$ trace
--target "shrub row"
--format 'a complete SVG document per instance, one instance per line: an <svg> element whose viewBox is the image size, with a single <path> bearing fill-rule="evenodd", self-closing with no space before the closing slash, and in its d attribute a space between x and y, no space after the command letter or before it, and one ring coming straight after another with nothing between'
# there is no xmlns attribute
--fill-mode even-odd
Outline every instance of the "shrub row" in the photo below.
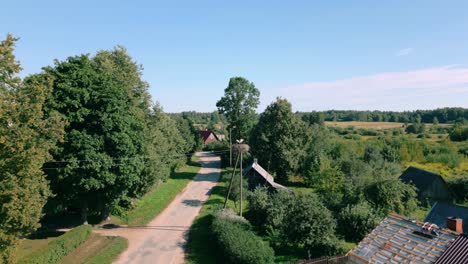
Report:
<svg viewBox="0 0 468 264"><path fill-rule="evenodd" d="M228 263L249 264L257 264L274 263L274 250L252 231L251 226L245 219L237 216L232 211L224 210L215 213L212 221L211 230L218 246L218 249Z"/></svg>
<svg viewBox="0 0 468 264"><path fill-rule="evenodd" d="M19 262L21 264L50 264L59 262L59 261L70 253L89 238L91 234L92 230L91 225L83 225L73 229L56 239L50 242L47 247L46 250L38 252L27 257Z"/></svg>

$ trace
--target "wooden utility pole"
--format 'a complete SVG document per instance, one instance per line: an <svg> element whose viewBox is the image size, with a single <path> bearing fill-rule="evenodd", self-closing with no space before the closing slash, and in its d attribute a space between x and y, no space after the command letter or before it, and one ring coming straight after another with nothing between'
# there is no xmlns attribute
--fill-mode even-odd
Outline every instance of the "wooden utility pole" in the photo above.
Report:
<svg viewBox="0 0 468 264"><path fill-rule="evenodd" d="M241 150L240 153L240 215L242 218L242 213L243 207L242 209L243 203L242 204L243 199L243 166L242 168L243 162L243 150Z"/></svg>
<svg viewBox="0 0 468 264"><path fill-rule="evenodd" d="M235 168L234 166L233 171L229 185L227 194L225 200L223 208L225 209L227 205L227 200L228 202L229 196L231 191L234 178L234 177L236 170L239 159L239 153L236 160Z"/></svg>

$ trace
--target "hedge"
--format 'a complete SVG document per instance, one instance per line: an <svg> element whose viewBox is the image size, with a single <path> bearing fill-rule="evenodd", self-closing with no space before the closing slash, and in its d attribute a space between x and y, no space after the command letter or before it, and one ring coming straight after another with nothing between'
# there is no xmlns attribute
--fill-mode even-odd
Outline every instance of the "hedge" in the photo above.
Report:
<svg viewBox="0 0 468 264"><path fill-rule="evenodd" d="M49 243L46 250L35 253L20 261L19 264L50 264L59 262L62 258L66 256L89 238L91 234L92 230L91 225L83 225L73 229L56 239L50 242Z"/></svg>
<svg viewBox="0 0 468 264"><path fill-rule="evenodd" d="M211 226L211 231L221 253L228 263L245 264L257 264L274 263L274 250L252 231L250 223L243 218L234 215L232 211L223 210L215 213L213 219Z"/></svg>

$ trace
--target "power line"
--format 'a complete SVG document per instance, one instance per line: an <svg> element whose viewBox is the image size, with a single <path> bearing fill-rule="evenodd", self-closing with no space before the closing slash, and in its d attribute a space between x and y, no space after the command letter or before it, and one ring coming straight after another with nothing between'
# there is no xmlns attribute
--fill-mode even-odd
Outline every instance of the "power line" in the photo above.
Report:
<svg viewBox="0 0 468 264"><path fill-rule="evenodd" d="M94 162L90 164L97 164L101 166L109 167L113 167L127 164L129 163L115 163L107 164L101 160L63 160L59 161L49 161L45 163L60 163L83 162ZM118 158L112 159L106 159L105 161L114 161L121 160L119 161L130 160L140 160L147 164L152 161L149 157L150 156L143 156L139 157ZM182 154L178 155L156 155L151 157L166 157L170 158L179 157L179 158L189 156L186 154ZM66 165L63 167L53 167L41 168L44 170L63 169L67 169ZM219 151L212 151L208 153L216 154L220 154L229 152L229 150L223 150ZM78 167L73 167L73 169L87 169L90 167L83 167L83 165ZM160 163L168 164L172 162L170 161L165 160L167 161L161 161Z"/></svg>
<svg viewBox="0 0 468 264"><path fill-rule="evenodd" d="M61 163L80 162L95 162L96 160L91 159L83 160L73 159L69 159L67 160L51 160L44 162L47 163ZM192 153L190 153L167 155L152 155L151 157L188 157L193 156L196 152ZM139 157L135 157L117 158L105 159L108 160L123 160L140 159L149 157L150 156L141 156ZM210 151L209 153L215 154L219 154L228 152L231 150L221 150L219 151Z"/></svg>

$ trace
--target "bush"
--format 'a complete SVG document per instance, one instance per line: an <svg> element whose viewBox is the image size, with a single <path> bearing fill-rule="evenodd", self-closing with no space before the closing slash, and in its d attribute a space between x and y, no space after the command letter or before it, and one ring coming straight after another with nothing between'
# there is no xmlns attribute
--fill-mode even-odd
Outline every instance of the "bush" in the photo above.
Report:
<svg viewBox="0 0 468 264"><path fill-rule="evenodd" d="M226 210L215 212L212 223L211 230L218 245L218 250L221 252L227 263L245 264L250 263L255 264L274 263L274 250L269 246L259 237L252 231L251 226L245 219L237 216L232 211Z"/></svg>
<svg viewBox="0 0 468 264"><path fill-rule="evenodd" d="M338 221L338 225L340 233L344 235L347 240L355 241L359 241L366 235L372 231L381 219L374 211L368 202L363 201L355 205L349 205L342 210L339 215Z"/></svg>
<svg viewBox="0 0 468 264"><path fill-rule="evenodd" d="M83 225L73 229L56 239L50 242L49 243L46 250L31 255L24 259L19 262L21 264L50 264L59 262L59 261L70 253L89 238L91 234L92 230L91 225Z"/></svg>

